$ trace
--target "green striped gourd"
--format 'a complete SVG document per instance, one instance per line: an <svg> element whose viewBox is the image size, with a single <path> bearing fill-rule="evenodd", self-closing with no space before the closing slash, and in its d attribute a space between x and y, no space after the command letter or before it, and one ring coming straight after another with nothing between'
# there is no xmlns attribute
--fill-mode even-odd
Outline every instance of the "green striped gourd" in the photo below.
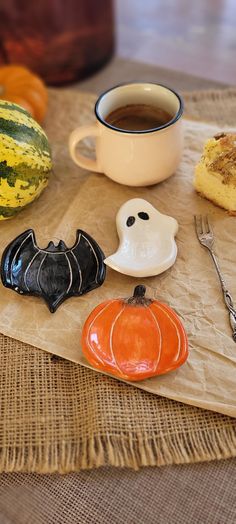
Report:
<svg viewBox="0 0 236 524"><path fill-rule="evenodd" d="M11 218L24 207L30 203L39 196L43 189L47 186L49 174L52 167L51 155L49 143L46 135L42 128L31 116L25 109L18 105L4 100L0 100L0 220Z"/></svg>

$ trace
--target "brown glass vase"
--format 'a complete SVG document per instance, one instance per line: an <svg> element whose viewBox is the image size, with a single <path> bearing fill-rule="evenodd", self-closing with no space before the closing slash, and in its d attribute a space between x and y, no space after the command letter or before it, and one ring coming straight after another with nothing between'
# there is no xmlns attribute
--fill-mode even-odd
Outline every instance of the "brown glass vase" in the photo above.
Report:
<svg viewBox="0 0 236 524"><path fill-rule="evenodd" d="M48 84L57 85L68 83L82 78L94 72L108 60L112 54L114 45L113 0L37 0L1 0L0 5L0 63L19 63L27 66L44 78Z"/></svg>

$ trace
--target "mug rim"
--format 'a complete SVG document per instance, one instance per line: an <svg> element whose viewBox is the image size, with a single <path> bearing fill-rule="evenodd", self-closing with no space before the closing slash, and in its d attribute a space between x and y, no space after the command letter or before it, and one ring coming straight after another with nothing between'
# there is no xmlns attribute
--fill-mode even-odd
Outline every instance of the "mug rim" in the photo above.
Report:
<svg viewBox="0 0 236 524"><path fill-rule="evenodd" d="M111 130L126 134L130 134L139 135L153 133L162 130L171 126L177 122L183 114L184 106L183 98L179 94L178 92L168 86L164 84L153 82L147 81L149 82L131 81L133 82L126 82L120 83L112 87L101 93L97 100L95 104L94 110L96 118L98 119L100 123L104 125ZM132 85L136 85L137 84L146 84L158 86L162 87L173 93L177 98L179 102L179 108L177 112L171 120L166 123L155 128L144 130L127 130L116 127L110 124L104 119L99 115L98 107L102 99L110 92L120 87Z"/></svg>

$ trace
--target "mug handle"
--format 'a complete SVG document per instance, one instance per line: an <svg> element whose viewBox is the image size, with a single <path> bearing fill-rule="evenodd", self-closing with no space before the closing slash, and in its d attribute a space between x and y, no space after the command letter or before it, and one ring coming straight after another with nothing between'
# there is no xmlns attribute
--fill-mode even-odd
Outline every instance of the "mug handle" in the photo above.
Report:
<svg viewBox="0 0 236 524"><path fill-rule="evenodd" d="M81 167L87 170L102 173L102 170L97 159L91 159L86 157L77 151L76 152L76 148L79 142L83 139L90 136L94 136L96 137L100 135L100 131L97 124L96 124L82 126L77 128L70 134L69 139L69 148L70 154L74 162Z"/></svg>

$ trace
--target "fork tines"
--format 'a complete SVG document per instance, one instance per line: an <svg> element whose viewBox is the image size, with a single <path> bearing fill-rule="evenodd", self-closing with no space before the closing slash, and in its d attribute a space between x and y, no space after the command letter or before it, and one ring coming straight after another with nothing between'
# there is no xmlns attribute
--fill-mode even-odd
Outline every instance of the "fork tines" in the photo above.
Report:
<svg viewBox="0 0 236 524"><path fill-rule="evenodd" d="M201 234L200 235L213 232L211 230L211 228L208 220L208 216L206 215L194 215L195 226L197 234L197 235Z"/></svg>

